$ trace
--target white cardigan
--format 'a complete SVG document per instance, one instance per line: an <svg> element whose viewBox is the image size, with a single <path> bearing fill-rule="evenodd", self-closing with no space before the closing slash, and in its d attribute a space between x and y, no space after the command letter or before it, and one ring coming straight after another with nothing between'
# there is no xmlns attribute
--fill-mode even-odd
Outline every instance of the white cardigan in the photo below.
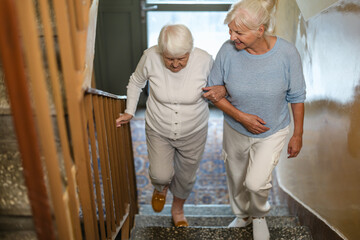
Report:
<svg viewBox="0 0 360 240"><path fill-rule="evenodd" d="M213 58L205 51L195 47L191 53L186 67L177 73L172 72L166 68L163 62L162 55L157 46L153 46L145 51L139 62L135 71L131 76L127 88L127 104L125 112L134 116L141 91L145 87L147 79L149 82L150 90L146 105L147 106L145 115L146 123L154 130L161 135L171 139L175 139L187 136L201 129L207 125L209 114L208 104L202 97L202 88L206 86L207 82L207 77L213 64Z"/></svg>

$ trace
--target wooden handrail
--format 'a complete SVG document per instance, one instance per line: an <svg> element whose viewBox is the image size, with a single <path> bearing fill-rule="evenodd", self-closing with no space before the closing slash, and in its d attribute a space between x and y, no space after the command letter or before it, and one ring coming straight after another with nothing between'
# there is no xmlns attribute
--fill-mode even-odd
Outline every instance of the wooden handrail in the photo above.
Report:
<svg viewBox="0 0 360 240"><path fill-rule="evenodd" d="M126 100L127 98L127 96L119 95L112 94L104 91L92 88L87 88L85 92L91 94L107 97L120 100Z"/></svg>

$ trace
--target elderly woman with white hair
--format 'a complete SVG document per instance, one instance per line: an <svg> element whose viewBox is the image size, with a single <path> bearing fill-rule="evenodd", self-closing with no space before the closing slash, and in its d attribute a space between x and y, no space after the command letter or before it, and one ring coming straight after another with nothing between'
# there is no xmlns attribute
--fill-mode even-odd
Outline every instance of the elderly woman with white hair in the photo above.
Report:
<svg viewBox="0 0 360 240"><path fill-rule="evenodd" d="M125 112L116 121L117 126L128 122L133 118L136 108L140 93L148 80L150 89L146 105L146 137L149 161L149 175L154 188L152 203L153 210L158 213L163 209L166 199L167 190L170 189L173 195L173 199L171 211L174 225L178 227L188 226L183 209L183 205L191 192L196 179L196 173L204 150L207 134L209 111L207 102L202 96L202 88L206 86L208 75L213 64L213 59L207 52L198 48L193 48L193 36L185 25L176 24L163 26L158 39L158 44L146 50L141 58L135 71L130 78L127 88L127 103ZM216 98L220 99L226 95L224 86L218 86Z"/></svg>
<svg viewBox="0 0 360 240"><path fill-rule="evenodd" d="M209 86L216 85L225 85L229 95L214 104L224 112L223 153L227 174L230 203L236 217L229 227L244 227L251 223L253 224L253 236L255 240L265 240L271 238L264 216L270 211L270 206L267 200L271 184L272 171L277 164L287 136L290 131L289 126L291 120L288 105L290 103L294 120L294 129L287 148L289 158L296 157L300 152L302 145L303 124L304 114L305 86L300 57L296 49L292 44L281 38L270 34L272 16L275 0L242 0L232 6L226 17L225 22L229 26L230 40L224 43L217 55L215 62L208 79ZM206 87L204 97L213 99L212 87Z"/></svg>

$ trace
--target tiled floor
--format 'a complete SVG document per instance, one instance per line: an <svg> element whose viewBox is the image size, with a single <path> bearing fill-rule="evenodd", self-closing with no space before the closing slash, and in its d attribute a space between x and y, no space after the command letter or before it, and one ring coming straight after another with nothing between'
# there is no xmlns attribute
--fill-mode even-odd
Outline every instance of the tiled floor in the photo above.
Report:
<svg viewBox="0 0 360 240"><path fill-rule="evenodd" d="M186 204L228 204L229 202L226 179L226 174L224 164L221 158L222 140L223 118L222 113L216 109L212 109L210 115L208 132L208 136L202 160L197 175L197 179L192 192L186 202ZM139 109L131 122L132 136L133 141L134 155L137 180L139 204L150 204L153 191L153 187L148 176L148 160L145 133L144 126L145 128L144 111ZM273 204L281 204L280 200L274 195L274 191L271 191L270 196L270 202ZM167 198L167 203L171 203L172 199L171 192Z"/></svg>

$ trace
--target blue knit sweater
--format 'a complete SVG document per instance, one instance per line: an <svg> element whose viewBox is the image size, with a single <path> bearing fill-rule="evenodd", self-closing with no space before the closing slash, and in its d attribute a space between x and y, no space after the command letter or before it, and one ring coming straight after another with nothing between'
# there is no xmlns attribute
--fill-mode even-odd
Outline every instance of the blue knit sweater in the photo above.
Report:
<svg viewBox="0 0 360 240"><path fill-rule="evenodd" d="M222 46L217 55L215 62L208 78L208 86L219 85L225 85L228 92L228 99L232 105L243 112L256 115L263 119L270 130L258 135L250 133L238 122L228 115L224 114L224 118L230 126L240 133L252 137L263 138L271 135L290 124L290 117L288 103L299 103L304 102L306 94L306 88L302 70L301 60L298 52L292 44L281 38L277 37L277 41L272 49L266 53L261 55L253 55L244 50L237 50L231 41L226 41Z"/></svg>

